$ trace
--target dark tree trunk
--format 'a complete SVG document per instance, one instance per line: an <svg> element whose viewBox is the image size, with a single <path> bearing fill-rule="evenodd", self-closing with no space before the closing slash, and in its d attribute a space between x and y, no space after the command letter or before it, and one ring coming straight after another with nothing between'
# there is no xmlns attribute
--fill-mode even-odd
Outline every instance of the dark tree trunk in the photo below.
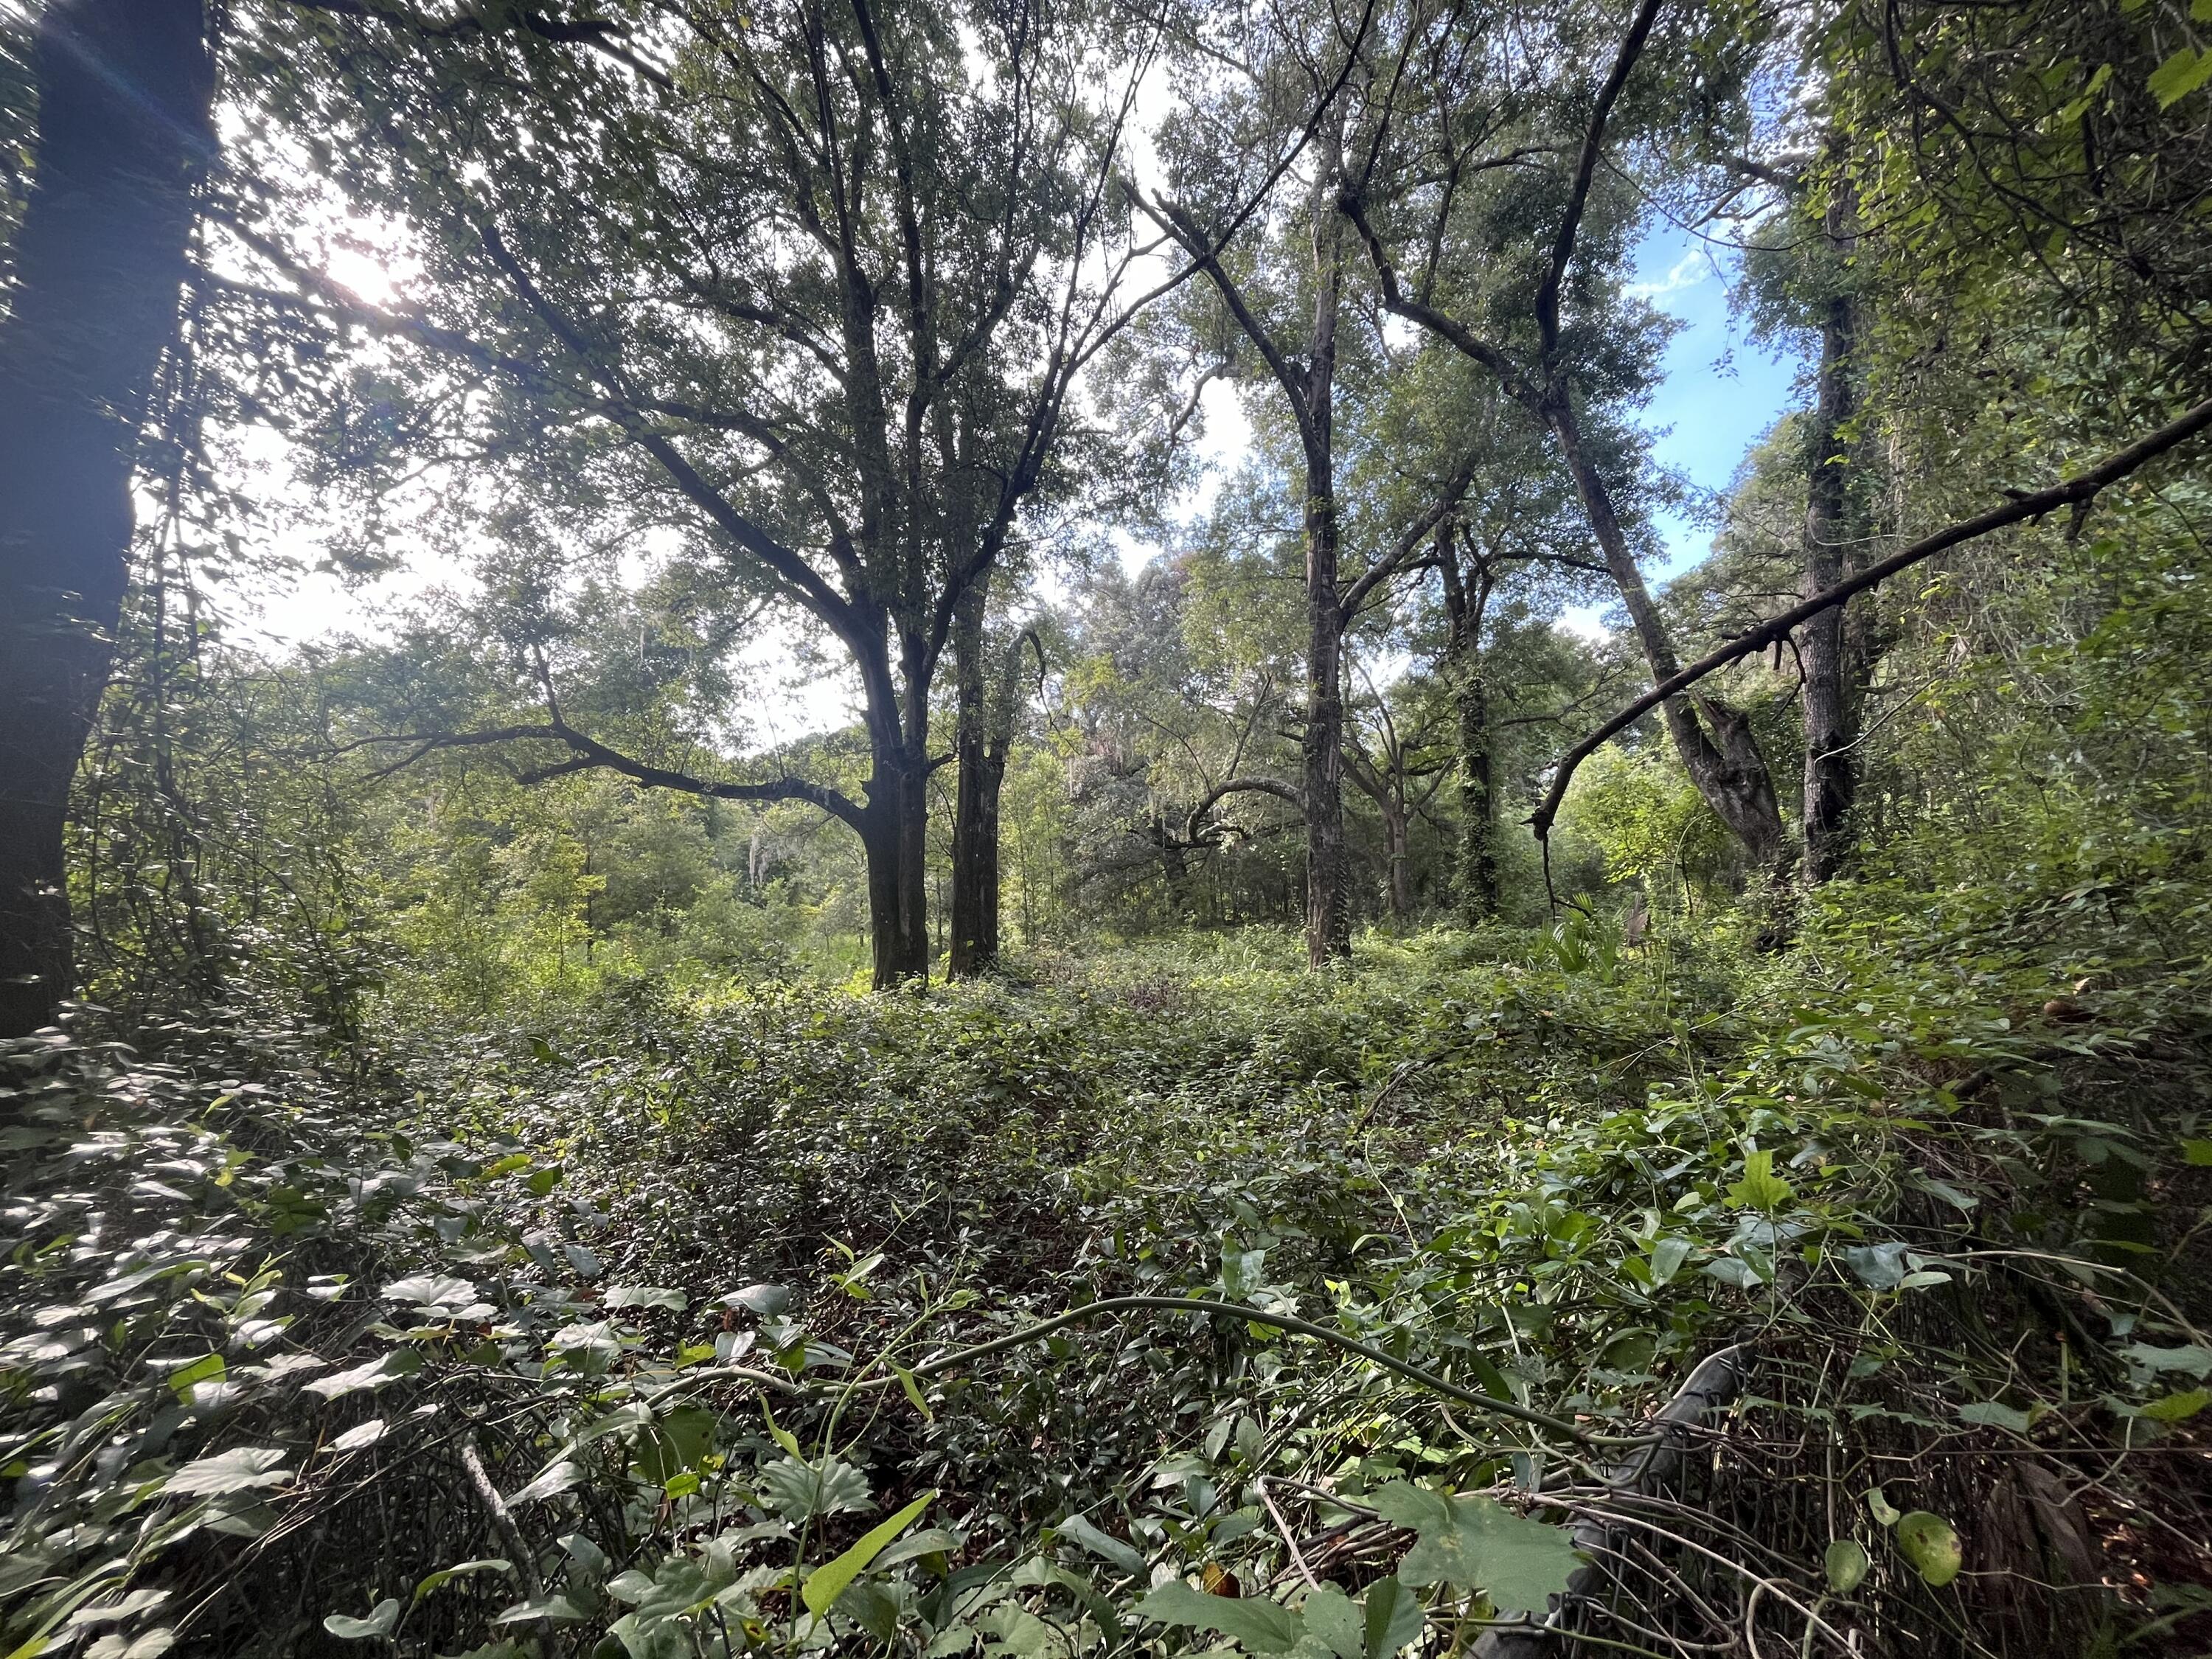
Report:
<svg viewBox="0 0 2212 1659"><path fill-rule="evenodd" d="M1456 675L1455 688L1459 741L1459 789L1462 809L1462 842L1460 862L1460 909L1467 925L1475 926L1495 919L1500 905L1499 874L1496 854L1493 760L1486 682L1478 653L1470 648Z"/></svg>
<svg viewBox="0 0 2212 1659"><path fill-rule="evenodd" d="M1305 716L1303 735L1303 797L1307 838L1306 939L1310 966L1317 969L1350 955L1350 927L1342 802L1344 714L1341 682L1344 619L1337 592L1338 527L1328 471L1320 471L1309 492L1307 507L1307 587L1310 625Z"/></svg>
<svg viewBox="0 0 2212 1659"><path fill-rule="evenodd" d="M1389 864L1389 904L1393 921L1401 922L1411 915L1409 814L1401 801L1388 800L1382 805Z"/></svg>
<svg viewBox="0 0 2212 1659"><path fill-rule="evenodd" d="M1802 810L1805 877L1813 883L1825 882L1840 872L1851 852L1850 815L1856 793L1858 766L1854 747L1862 693L1847 646L1845 606L1827 609L1800 629L1797 644L1803 671L1802 709L1805 742ZM1851 481L1846 448L1856 407L1854 359L1857 330L1856 307L1841 269L1829 273L1835 288L1823 305L1817 399L1808 441L1808 503L1803 532L1804 592L1808 598L1844 580L1852 560ZM1829 252L1839 268L1854 239L1854 204L1849 185L1839 183L1828 204L1825 228Z"/></svg>
<svg viewBox="0 0 2212 1659"><path fill-rule="evenodd" d="M1676 696L1661 706L1666 728L1694 787L1755 860L1762 866L1779 866L1789 856L1772 779L1746 716L1715 698ZM1680 664L1622 532L1607 489L1584 448L1571 404L1562 395L1546 403L1542 416L1557 440L1608 568L1621 595L1655 683L1673 676Z"/></svg>
<svg viewBox="0 0 2212 1659"><path fill-rule="evenodd" d="M1449 531L1439 536L1437 552L1449 621L1445 667L1455 707L1458 744L1457 785L1462 810L1457 904L1464 924L1474 927L1495 918L1501 902L1495 836L1494 763L1486 683L1480 648L1481 632L1491 591L1491 576L1479 560L1471 582L1462 578Z"/></svg>
<svg viewBox="0 0 2212 1659"><path fill-rule="evenodd" d="M200 0L58 0L43 14L33 56L39 106L32 186L12 252L15 283L9 316L0 328L0 1037L22 1035L48 1022L73 983L64 841L70 788L105 683L125 586L133 521L130 488L137 436L161 352L174 342L193 211L191 189L214 147L208 114L214 79Z"/></svg>
<svg viewBox="0 0 2212 1659"><path fill-rule="evenodd" d="M984 621L988 592L980 580L964 595L955 620L953 641L957 683L957 711L954 748L957 780L951 860L951 925L948 970L952 977L974 977L991 971L999 956L999 810L1006 753L993 742L991 701L984 666Z"/></svg>
<svg viewBox="0 0 2212 1659"><path fill-rule="evenodd" d="M879 756L871 774L860 832L866 856L875 988L881 990L913 979L927 979L933 954L927 923L926 842L927 838L927 769L909 766L902 755L889 764Z"/></svg>

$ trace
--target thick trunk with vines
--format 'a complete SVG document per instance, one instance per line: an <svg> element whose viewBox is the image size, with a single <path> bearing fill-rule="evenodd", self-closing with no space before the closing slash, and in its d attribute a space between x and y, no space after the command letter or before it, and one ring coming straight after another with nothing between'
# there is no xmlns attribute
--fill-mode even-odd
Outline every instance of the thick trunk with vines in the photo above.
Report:
<svg viewBox="0 0 2212 1659"><path fill-rule="evenodd" d="M1854 746L1863 692L1847 642L1846 606L1833 606L1803 624L1797 637L1803 676L1802 706L1805 741L1802 809L1805 875L1812 883L1824 882L1840 873L1851 851L1850 817L1859 771ZM1856 412L1854 360L1858 324L1856 302L1839 269L1829 276L1837 287L1823 303L1816 404L1808 436L1808 500L1803 533L1803 593L1807 599L1833 586L1850 574L1854 542L1849 427ZM1853 199L1848 183L1838 183L1827 206L1825 229L1829 252L1839 268L1854 238Z"/></svg>
<svg viewBox="0 0 2212 1659"><path fill-rule="evenodd" d="M1694 787L1760 866L1779 866L1789 855L1772 779L1747 715L1715 697L1677 696L1662 704L1662 720ZM1645 584L1618 520L1607 487L1585 449L1571 403L1563 392L1547 400L1541 416L1558 442L1607 567L1623 599L1655 684L1672 676L1680 666L1670 637Z"/></svg>
<svg viewBox="0 0 2212 1659"><path fill-rule="evenodd" d="M1496 853L1493 748L1480 638L1491 588L1488 574L1479 572L1471 589L1460 574L1457 552L1448 532L1438 538L1437 554L1449 623L1446 651L1446 676L1454 700L1457 732L1456 781L1462 811L1456 906L1466 926L1479 926L1495 918L1500 903L1499 873Z"/></svg>
<svg viewBox="0 0 2212 1659"><path fill-rule="evenodd" d="M10 311L0 331L0 1037L21 1036L50 1021L74 978L63 841L70 787L107 675L134 526L130 480L158 360L175 338L197 176L214 149L208 115L213 78L200 0L58 0L41 18L33 61L40 106L32 187L13 246Z"/></svg>
<svg viewBox="0 0 2212 1659"><path fill-rule="evenodd" d="M980 580L963 597L956 616L952 641L956 663L957 708L954 751L957 776L952 848L948 970L952 977L974 977L991 971L999 956L999 885L1000 797L1006 762L1005 748L993 741L993 713L984 659L987 588Z"/></svg>
<svg viewBox="0 0 2212 1659"><path fill-rule="evenodd" d="M1350 955L1350 921L1342 796L1344 721L1342 682L1345 616L1339 580L1340 526L1334 485L1333 404L1335 339L1343 273L1345 222L1319 185L1314 198L1315 312L1301 425L1306 462L1305 498L1306 586L1309 621L1305 721L1303 737L1303 793L1307 837L1307 945L1310 967L1319 968ZM1319 177L1332 180L1336 169L1328 168Z"/></svg>

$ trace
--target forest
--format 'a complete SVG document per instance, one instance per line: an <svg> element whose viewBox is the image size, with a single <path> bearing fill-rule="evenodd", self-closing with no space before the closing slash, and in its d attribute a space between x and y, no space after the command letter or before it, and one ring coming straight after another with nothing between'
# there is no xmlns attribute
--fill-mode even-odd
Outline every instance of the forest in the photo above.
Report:
<svg viewBox="0 0 2212 1659"><path fill-rule="evenodd" d="M2212 0L0 0L0 1659L240 1656L1223 1659L2118 1659L2212 1653Z"/></svg>

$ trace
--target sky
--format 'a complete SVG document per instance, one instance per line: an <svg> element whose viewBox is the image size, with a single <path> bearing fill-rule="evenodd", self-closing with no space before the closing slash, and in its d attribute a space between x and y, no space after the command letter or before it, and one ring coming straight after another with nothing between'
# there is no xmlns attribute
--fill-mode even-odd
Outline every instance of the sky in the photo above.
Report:
<svg viewBox="0 0 2212 1659"><path fill-rule="evenodd" d="M1790 403L1798 364L1753 342L1729 311L1729 254L1664 222L1645 237L1638 252L1632 288L1681 325L1663 355L1662 382L1641 418L1653 435L1653 457L1703 491L1723 491L1746 453ZM362 586L349 587L330 574L308 569L289 584L280 582L239 609L241 630L282 647L343 632L374 632L378 615L453 572L406 570ZM836 673L805 683L777 671L792 660L786 643L770 639L747 652L765 680L784 682L757 709L755 738L772 744L848 722L857 702L857 688ZM1206 450L1216 479L1241 460L1251 430L1232 389L1219 381L1207 388ZM1668 556L1650 575L1662 581L1694 564L1709 551L1711 531L1682 514L1668 514L1659 523ZM1602 607L1584 606L1563 613L1559 624L1585 633L1600 629ZM337 273L374 300L380 274L371 261L357 260L362 269ZM1133 569L1158 550L1125 540L1124 560ZM1212 498L1210 481L1191 502L1194 510ZM295 549L304 562L312 563L312 550Z"/></svg>

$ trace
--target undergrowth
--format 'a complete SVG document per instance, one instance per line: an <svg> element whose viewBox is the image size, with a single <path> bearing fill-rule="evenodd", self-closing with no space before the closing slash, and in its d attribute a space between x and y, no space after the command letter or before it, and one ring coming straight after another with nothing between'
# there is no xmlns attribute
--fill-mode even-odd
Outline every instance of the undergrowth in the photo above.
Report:
<svg viewBox="0 0 2212 1659"><path fill-rule="evenodd" d="M1632 946L1606 924L1370 944L1350 971L1319 982L1245 942L1027 958L1001 983L862 997L805 986L627 987L535 1028L415 1034L365 1067L233 1027L179 1032L160 1061L85 1041L13 1054L4 1369L13 1516L0 1555L9 1653L271 1652L1108 1654L1459 1652L1548 1611L1593 1653L2029 1652L2181 1642L2204 1604L2207 1181L2205 975L2191 918L2095 890L2045 898L1964 890L1861 924L1816 912L1785 957L1653 937ZM1737 1356L1729 1413L1668 1443L1671 1480L1630 1485L1657 1407L1717 1352Z"/></svg>

